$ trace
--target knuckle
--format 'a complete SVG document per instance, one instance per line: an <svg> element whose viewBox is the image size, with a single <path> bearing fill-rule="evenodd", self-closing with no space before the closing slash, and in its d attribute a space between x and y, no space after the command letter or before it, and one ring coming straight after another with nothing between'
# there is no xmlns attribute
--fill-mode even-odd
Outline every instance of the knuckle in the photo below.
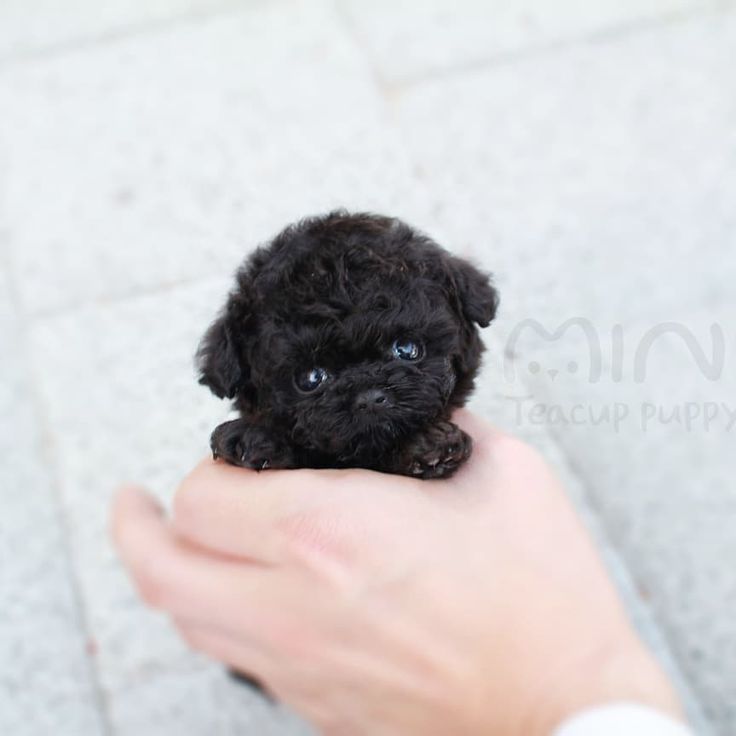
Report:
<svg viewBox="0 0 736 736"><path fill-rule="evenodd" d="M182 528L191 528L196 522L200 515L203 494L202 485L196 481L196 471L183 481L174 498L172 510L173 521L176 526Z"/></svg>
<svg viewBox="0 0 736 736"><path fill-rule="evenodd" d="M198 651L203 651L205 647L203 635L200 631L193 627L181 625L177 625L177 629L178 633L181 638L189 648Z"/></svg>
<svg viewBox="0 0 736 736"><path fill-rule="evenodd" d="M285 614L273 618L262 627L262 634L264 642L273 650L296 666L299 662L310 661L314 658L314 653L319 651L319 647L316 641L316 635L305 622L298 619L291 615Z"/></svg>
<svg viewBox="0 0 736 736"><path fill-rule="evenodd" d="M280 520L278 526L284 537L288 548L294 557L303 562L313 564L323 559L344 560L349 551L346 536L343 532L343 520L338 510L332 507L321 507L295 511Z"/></svg>
<svg viewBox="0 0 736 736"><path fill-rule="evenodd" d="M169 607L172 601L171 588L171 583L166 573L163 565L159 562L149 561L144 568L139 571L136 577L137 586L141 597L146 604L153 608L160 609L165 609Z"/></svg>
<svg viewBox="0 0 736 736"><path fill-rule="evenodd" d="M128 559L132 554L139 547L141 539L138 524L132 519L128 515L116 514L110 522L110 526L113 543L124 559Z"/></svg>
<svg viewBox="0 0 736 736"><path fill-rule="evenodd" d="M360 575L356 575L360 556L359 545L348 531L343 520L332 513L322 511L318 513L311 512L296 514L289 517L281 522L284 539L283 549L290 564L301 572L305 579L338 600L352 599L360 585Z"/></svg>

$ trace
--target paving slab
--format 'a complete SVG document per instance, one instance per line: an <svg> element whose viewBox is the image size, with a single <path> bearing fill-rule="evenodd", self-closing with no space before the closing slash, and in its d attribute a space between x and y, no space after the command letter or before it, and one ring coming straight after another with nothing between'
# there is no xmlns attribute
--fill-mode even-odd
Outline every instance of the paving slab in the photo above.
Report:
<svg viewBox="0 0 736 736"><path fill-rule="evenodd" d="M166 503L181 477L208 451L208 434L227 413L227 406L197 384L193 364L195 345L229 289L229 278L101 306L94 305L36 322L31 331L31 340L51 430L56 442L63 503L80 584L96 646L98 669L115 734L167 733L200 734L213 731L224 734L303 734L306 727L225 676L221 667L191 654L174 634L168 621L144 608L132 589L109 542L108 521L112 492L123 479L146 484Z"/></svg>
<svg viewBox="0 0 736 736"><path fill-rule="evenodd" d="M87 43L107 36L139 30L148 25L227 8L233 6L235 2L204 0L157 0L142 2L131 0L108 0L102 3L91 0L70 0L60 3L49 0L35 0L31 8L25 0L5 0L0 6L0 63L37 53L54 51L80 43Z"/></svg>
<svg viewBox="0 0 736 736"><path fill-rule="evenodd" d="M589 35L595 36L624 30L636 25L666 21L689 12L708 10L718 5L717 0L602 0L592 3L582 3L575 0L558 0L552 3L541 0L434 0L418 3L414 0L379 0L369 3L358 0L342 0L353 27L385 79L395 83L403 83L447 71L532 52Z"/></svg>
<svg viewBox="0 0 736 736"><path fill-rule="evenodd" d="M676 656L703 703L705 712L719 733L730 734L736 729L736 635L733 618L723 614L736 606L736 581L730 561L736 558L736 541L731 524L736 515L735 462L733 452L736 424L736 303L717 309L683 313L668 323L641 321L627 326L615 342L601 334L601 372L589 370L596 361L590 342L573 331L544 345L525 340L516 347L518 376L530 389L525 396L520 391L514 420L518 427L544 427L555 436L569 463L586 488L586 498L601 520L612 543L620 550L641 596L649 603L663 627Z"/></svg>
<svg viewBox="0 0 736 736"><path fill-rule="evenodd" d="M343 205L410 216L424 210L409 160L389 122L364 57L334 16L330 2L257 4L236 14L173 26L0 71L0 158L5 164L7 206L0 227L6 231L24 310L36 315L95 298L107 299L231 271L245 249L297 218Z"/></svg>
<svg viewBox="0 0 736 736"><path fill-rule="evenodd" d="M0 269L0 450L0 497L3 503L0 518L0 638L0 733L16 736L37 736L44 733L58 733L58 723L64 723L68 733L83 736L97 736L103 733L104 718L97 695L94 670L90 660L83 616L77 599L52 477L48 464L50 447L38 425L32 394L34 379L25 360L21 325L9 299L9 290L5 272Z"/></svg>
<svg viewBox="0 0 736 736"><path fill-rule="evenodd" d="M575 45L540 57L416 85L396 99L396 113L431 196L428 205L454 249L474 253L481 264L497 273L502 293L501 315L510 326L527 317L537 318L551 330L570 317L580 316L608 325L637 319L643 309L664 319L685 304L714 305L731 299L736 262L736 92L731 71L736 65L736 13L723 14L591 44Z"/></svg>

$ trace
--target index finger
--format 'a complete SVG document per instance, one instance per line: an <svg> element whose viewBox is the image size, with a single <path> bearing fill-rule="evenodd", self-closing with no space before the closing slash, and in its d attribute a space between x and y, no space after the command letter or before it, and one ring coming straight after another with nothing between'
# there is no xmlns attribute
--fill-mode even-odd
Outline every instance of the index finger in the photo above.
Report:
<svg viewBox="0 0 736 736"><path fill-rule="evenodd" d="M230 559L206 554L178 541L173 535L162 508L142 489L128 485L119 491L112 509L111 532L121 558L143 598L149 605L188 619L218 624L236 630L248 619L255 626L262 617L286 605L288 590L278 572L262 565L253 565Z"/></svg>
<svg viewBox="0 0 736 736"><path fill-rule="evenodd" d="M324 470L304 469L254 471L207 459L201 462L182 483L174 499L173 512L173 529L188 541L220 553L276 564L291 558L295 537L312 547L345 555L352 547L347 538L358 535L360 524L367 521L360 509L359 499L369 497L379 503L386 503L386 494L392 496L407 493L430 497L429 491L455 490L455 478L445 481L429 481L359 469ZM493 433L492 428L466 410L452 416L460 426L482 440L478 448L486 444L485 437ZM339 513L347 505L334 503L337 492L350 495L349 514Z"/></svg>
<svg viewBox="0 0 736 736"><path fill-rule="evenodd" d="M263 563L277 564L284 559L283 537L278 528L279 521L299 514L316 501L330 483L329 471L304 470L271 470L258 472L207 459L199 463L183 481L174 498L172 524L175 532L189 541L220 553L256 560Z"/></svg>

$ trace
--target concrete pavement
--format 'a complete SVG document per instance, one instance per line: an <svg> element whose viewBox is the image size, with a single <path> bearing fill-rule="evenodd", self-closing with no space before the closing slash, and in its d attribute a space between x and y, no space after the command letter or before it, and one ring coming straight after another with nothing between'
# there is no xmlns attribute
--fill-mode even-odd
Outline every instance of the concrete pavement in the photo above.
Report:
<svg viewBox="0 0 736 736"><path fill-rule="evenodd" d="M247 251L293 218L339 206L401 215L496 273L503 301L474 408L540 447L561 472L616 574L633 616L680 684L698 728L724 736L736 732L736 489L733 482L736 397L736 3L714 0L650 0L635 2L421 2L216 2L177 0L64 3L8 1L0 5L0 483L3 511L0 517L0 733L24 735L308 734L297 718L231 685L221 669L186 651L162 620L139 605L108 544L106 522L111 492L121 478L144 482L165 499L186 469L206 450L208 432L227 409L195 383L191 360L197 340L228 287L230 273ZM552 330L574 317L593 327L594 339L575 328L551 341L532 326L513 340L515 327L530 317ZM662 333L650 351L645 379L636 376L636 352L653 328ZM724 367L714 379L713 330L713 323L723 331ZM601 347L600 374L591 375L595 344Z"/></svg>

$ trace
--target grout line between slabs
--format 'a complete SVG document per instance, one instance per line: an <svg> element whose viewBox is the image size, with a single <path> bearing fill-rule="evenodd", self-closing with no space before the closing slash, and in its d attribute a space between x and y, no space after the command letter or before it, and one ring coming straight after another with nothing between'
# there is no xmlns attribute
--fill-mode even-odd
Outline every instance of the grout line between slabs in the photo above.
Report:
<svg viewBox="0 0 736 736"><path fill-rule="evenodd" d="M685 24L694 20L736 12L736 0L729 0L728 4L714 4L704 8L694 8L666 13L656 17L630 20L580 34L509 50L455 64L432 68L394 78L384 76L376 59L362 39L359 44L368 58L374 73L380 81L379 86L389 98L397 98L412 88L453 79L466 74L470 74L531 60L543 58L566 49L599 43L612 43L636 34L652 32L662 29ZM363 39L358 29L350 30L354 25L349 13L340 2L340 14L354 38Z"/></svg>
<svg viewBox="0 0 736 736"><path fill-rule="evenodd" d="M353 18L345 3L340 0L333 0L332 9L338 24L343 30L348 39L362 56L370 72L371 79L384 101L390 99L392 92L392 84L383 77L378 64L371 51L367 38Z"/></svg>
<svg viewBox="0 0 736 736"><path fill-rule="evenodd" d="M164 294L210 282L214 283L230 278L234 278L234 270L230 269L201 276L194 276L173 281L155 284L149 286L135 287L122 293L105 296L84 298L57 306L46 307L27 313L28 324L32 324L70 315L91 307L98 307L102 308L161 294Z"/></svg>
<svg viewBox="0 0 736 736"><path fill-rule="evenodd" d="M366 66L377 97L377 103L380 107L380 112L389 130L393 132L400 147L405 156L409 169L409 176L416 187L425 190L428 197L426 177L422 176L421 169L407 140L404 127L401 123L396 104L398 97L397 88L382 76L379 66L372 53L367 38L353 18L343 0L332 0L332 8L338 24L342 29L347 39L361 56Z"/></svg>
<svg viewBox="0 0 736 736"><path fill-rule="evenodd" d="M9 297L22 328L18 337L22 359L32 379L28 382L31 408L39 434L42 462L45 469L54 503L54 514L61 532L62 553L69 573L68 583L83 645L91 639L93 634L74 554L71 544L70 528L63 506L61 481L59 477L59 465L45 402L38 388L39 377L29 344L29 322L22 307L16 287L9 251L0 249L0 266L6 270ZM113 731L109 716L108 702L103 689L97 660L88 654L87 647L83 646L81 654L88 674L95 709L103 736L112 736Z"/></svg>
<svg viewBox="0 0 736 736"><path fill-rule="evenodd" d="M159 18L126 22L116 27L53 42L37 47L22 48L0 56L0 73L7 69L49 59L53 59L74 52L97 48L109 43L133 38L152 35L168 29L173 29L216 18L250 11L267 5L267 0L261 0L245 5L239 0L222 0L209 7L194 8L190 11Z"/></svg>

